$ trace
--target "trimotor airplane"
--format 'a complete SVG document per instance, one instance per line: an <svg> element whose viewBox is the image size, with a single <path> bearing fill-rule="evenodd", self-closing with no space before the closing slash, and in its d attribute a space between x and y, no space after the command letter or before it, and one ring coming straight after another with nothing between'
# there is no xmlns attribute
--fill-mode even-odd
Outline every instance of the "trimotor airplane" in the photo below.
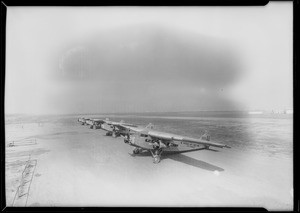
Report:
<svg viewBox="0 0 300 213"><path fill-rule="evenodd" d="M102 119L90 119L86 122L89 126L90 125L91 130L92 128L95 129L102 128L102 125L105 124L106 121Z"/></svg>
<svg viewBox="0 0 300 213"><path fill-rule="evenodd" d="M178 146L180 145L184 145L188 147L195 148L199 148L203 147L208 150L210 146L214 147L223 148L232 148L227 145L222 144L214 142L210 142L210 135L206 132L202 135L200 139L196 139L169 133L161 132L154 130L152 125L148 125L147 127L142 130L139 128L134 128L127 126L123 127L135 132L133 133L126 134L124 138L124 142L130 145L135 147L132 154L139 154L145 150L150 152L153 157L153 163L159 163L160 161L162 152L166 150L171 151L179 151Z"/></svg>
<svg viewBox="0 0 300 213"><path fill-rule="evenodd" d="M90 128L96 129L100 128L106 131L106 135L115 137L122 136L129 134L129 128L127 127L135 128L135 131L142 130L144 129L144 127L140 127L136 125L128 123L126 123L122 120L119 122L110 121L107 117L104 121L104 119L100 119L84 118L79 118L78 121L79 122L83 125L90 125Z"/></svg>
<svg viewBox="0 0 300 213"><path fill-rule="evenodd" d="M123 137L130 133L130 128L134 128L135 129L140 127L134 124L126 123L122 120L119 122L109 121L111 120L106 119L104 123L101 126L102 129L108 132L105 134L108 136L118 137L119 136L123 136ZM143 129L145 128L140 128Z"/></svg>
<svg viewBox="0 0 300 213"><path fill-rule="evenodd" d="M87 124L86 123L86 120L88 119L81 117L83 118L78 118L78 122L82 124L83 125Z"/></svg>
<svg viewBox="0 0 300 213"><path fill-rule="evenodd" d="M101 128L101 124L105 123L105 121L101 119L84 118L78 118L78 122L79 122L83 125L90 125L90 128L97 129L97 128Z"/></svg>

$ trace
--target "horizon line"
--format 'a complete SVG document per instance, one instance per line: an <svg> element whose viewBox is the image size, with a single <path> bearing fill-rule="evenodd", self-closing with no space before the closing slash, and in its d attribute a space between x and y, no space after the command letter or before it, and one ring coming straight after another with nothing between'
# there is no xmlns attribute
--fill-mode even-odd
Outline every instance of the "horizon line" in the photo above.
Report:
<svg viewBox="0 0 300 213"><path fill-rule="evenodd" d="M281 110L267 109L261 110L263 109L247 110L194 110L174 111L153 111L133 112L94 112L82 113L78 112L70 113L3 113L6 115L41 115L39 116L46 115L82 115L101 114L132 114L151 113L176 113L203 112L259 112L268 112L277 111L294 110L291 108L287 108Z"/></svg>

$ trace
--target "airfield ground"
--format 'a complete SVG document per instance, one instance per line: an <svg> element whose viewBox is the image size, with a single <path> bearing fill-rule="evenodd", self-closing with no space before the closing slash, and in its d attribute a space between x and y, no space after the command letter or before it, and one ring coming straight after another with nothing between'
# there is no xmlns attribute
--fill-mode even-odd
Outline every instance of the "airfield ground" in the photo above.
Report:
<svg viewBox="0 0 300 213"><path fill-rule="evenodd" d="M104 130L94 130L78 124L75 117L73 122L55 121L40 123L32 122L20 124L12 123L6 124L6 201L8 206L154 206L160 206L233 207L264 207L270 210L292 210L293 204L293 165L292 158L265 157L257 153L249 153L235 148L227 149L218 149L219 152L204 150L163 156L160 164L153 164L151 156L147 153L136 157L131 156L133 148L124 143L122 138L114 138L106 136ZM14 146L9 147L9 143L15 141Z"/></svg>

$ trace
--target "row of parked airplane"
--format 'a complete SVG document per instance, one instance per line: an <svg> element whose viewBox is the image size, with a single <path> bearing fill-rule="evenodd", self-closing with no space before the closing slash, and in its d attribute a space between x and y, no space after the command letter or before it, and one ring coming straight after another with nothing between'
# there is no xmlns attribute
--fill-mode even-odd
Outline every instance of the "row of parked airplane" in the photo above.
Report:
<svg viewBox="0 0 300 213"><path fill-rule="evenodd" d="M222 144L210 141L210 135L206 132L198 139L167 133L154 130L151 123L146 126L141 126L123 122L125 121L115 122L108 119L79 118L77 121L83 125L88 125L94 129L102 129L106 131L106 135L116 137L120 136L124 138L124 142L134 147L133 154L138 154L144 151L149 151L153 157L153 163L159 163L160 161L162 152L166 150L171 151L179 151L178 146L183 145L192 148L202 148L209 149L210 146L214 147L223 148L230 148L229 146Z"/></svg>

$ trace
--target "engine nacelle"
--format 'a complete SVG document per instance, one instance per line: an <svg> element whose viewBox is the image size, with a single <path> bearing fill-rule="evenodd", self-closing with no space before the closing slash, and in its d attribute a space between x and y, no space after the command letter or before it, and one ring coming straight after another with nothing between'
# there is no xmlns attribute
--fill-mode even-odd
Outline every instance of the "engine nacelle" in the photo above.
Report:
<svg viewBox="0 0 300 213"><path fill-rule="evenodd" d="M166 148L166 146L163 142L162 143L160 139L159 141L155 141L153 144L153 148L156 149Z"/></svg>

